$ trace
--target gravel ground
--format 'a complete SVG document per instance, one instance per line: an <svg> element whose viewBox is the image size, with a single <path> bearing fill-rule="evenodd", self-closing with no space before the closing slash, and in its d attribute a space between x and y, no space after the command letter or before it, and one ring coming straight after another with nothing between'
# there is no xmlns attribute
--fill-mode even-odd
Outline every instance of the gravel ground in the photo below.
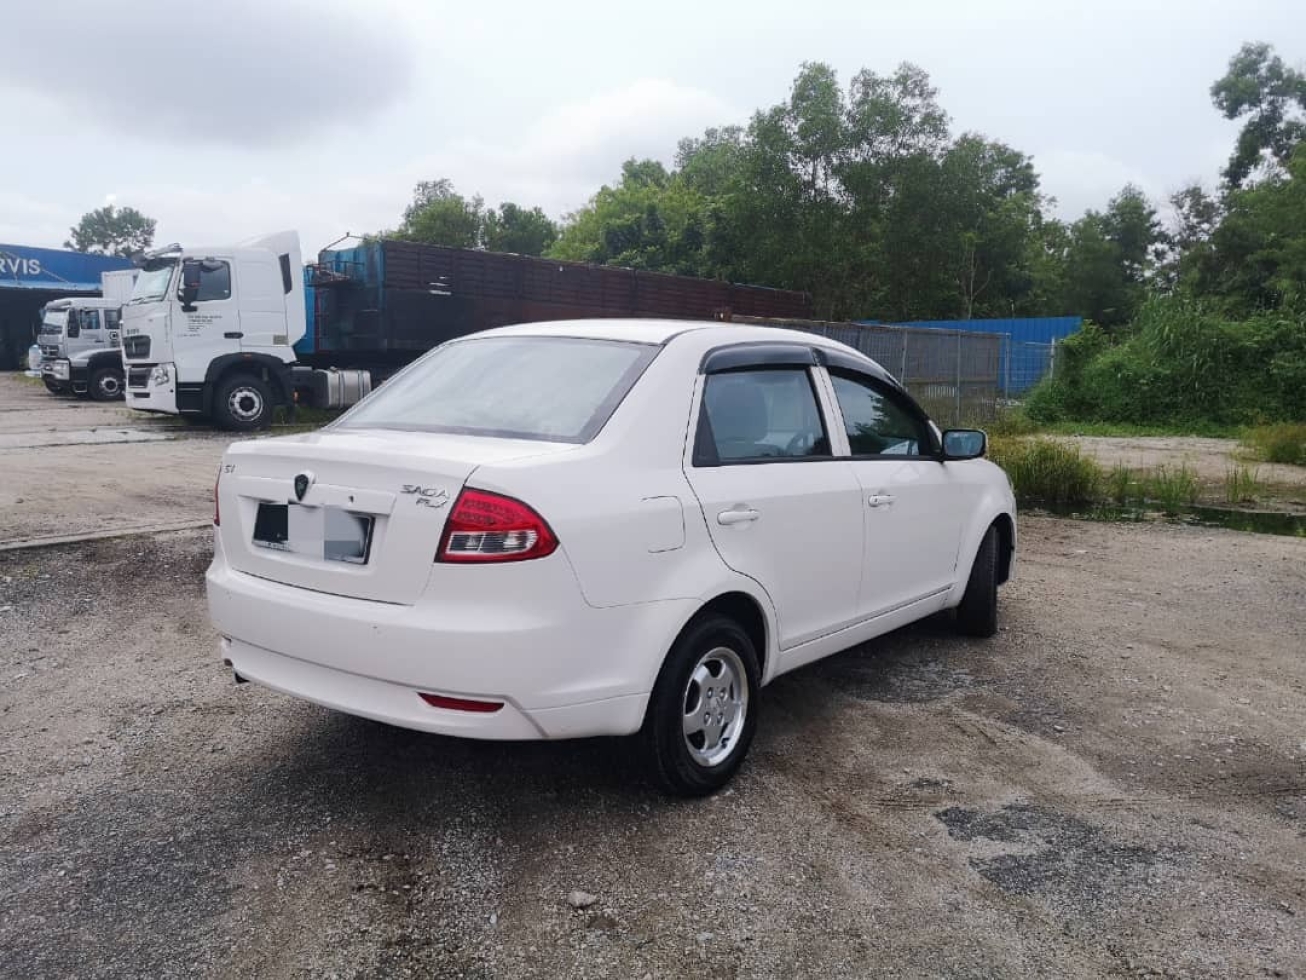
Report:
<svg viewBox="0 0 1306 980"><path fill-rule="evenodd" d="M220 666L201 591L209 535L183 532L0 554L0 976L7 977L768 977L1306 977L1306 541L1164 525L1115 525L1026 518L1018 579L1003 591L1003 631L992 641L961 640L936 618L779 680L765 691L754 754L731 789L708 801L672 801L651 793L632 770L628 743L476 744L386 728L233 682ZM579 910L567 898L578 889L595 898Z"/></svg>

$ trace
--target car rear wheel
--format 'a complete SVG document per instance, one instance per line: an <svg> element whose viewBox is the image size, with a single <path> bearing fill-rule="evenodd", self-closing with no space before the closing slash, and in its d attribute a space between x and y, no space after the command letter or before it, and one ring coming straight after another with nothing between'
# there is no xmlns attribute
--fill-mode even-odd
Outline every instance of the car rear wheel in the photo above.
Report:
<svg viewBox="0 0 1306 980"><path fill-rule="evenodd" d="M744 760L756 728L760 679L756 653L748 635L734 621L719 615L708 615L691 624L679 638L666 659L652 695L641 735L649 768L655 781L666 791L682 796L701 796L715 791L729 781Z"/></svg>
<svg viewBox="0 0 1306 980"><path fill-rule="evenodd" d="M971 570L966 590L957 611L957 626L962 633L977 637L992 637L997 631L997 587L998 533L996 527L991 526L985 533Z"/></svg>
<svg viewBox="0 0 1306 980"><path fill-rule="evenodd" d="M101 401L110 401L122 399L124 395L122 373L112 368L102 368L92 372L89 383L89 393L94 400Z"/></svg>

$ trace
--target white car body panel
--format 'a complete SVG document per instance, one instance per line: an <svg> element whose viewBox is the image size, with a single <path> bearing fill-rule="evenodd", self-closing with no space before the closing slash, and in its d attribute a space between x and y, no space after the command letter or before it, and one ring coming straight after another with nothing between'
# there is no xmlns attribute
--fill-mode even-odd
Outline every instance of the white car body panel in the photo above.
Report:
<svg viewBox="0 0 1306 980"><path fill-rule="evenodd" d="M763 619L762 681L960 602L979 541L994 519L1015 519L1010 487L1001 471L986 461L851 460L831 390L819 369L813 375L836 459L694 467L692 449L703 384L699 369L706 352L723 345L784 342L848 352L832 340L771 328L678 322L598 320L510 327L480 335L613 339L665 345L595 437L583 444L340 427L306 435L233 444L224 459L218 495L222 518L208 579L210 607L227 659L240 677L334 708L410 728L478 738L550 738L628 734L639 729L658 672L677 635L706 604L726 594L748 597ZM560 542L545 558L475 567L434 561L444 523L464 485L515 498L541 514ZM307 505L348 507L375 520L368 563L346 565L252 544L257 503L294 500L293 478L302 472L314 478L303 499ZM502 710L480 714L430 707L418 693L502 701ZM721 525L717 516L739 505L758 511L757 520ZM427 506L406 485L435 492L441 503ZM882 491L896 498L890 506L870 506L868 498Z"/></svg>

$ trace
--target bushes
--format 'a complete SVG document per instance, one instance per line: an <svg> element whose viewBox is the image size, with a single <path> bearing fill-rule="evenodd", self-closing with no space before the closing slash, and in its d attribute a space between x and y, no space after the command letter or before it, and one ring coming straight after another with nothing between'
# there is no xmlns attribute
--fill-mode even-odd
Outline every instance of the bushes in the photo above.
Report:
<svg viewBox="0 0 1306 980"><path fill-rule="evenodd" d="M1067 420L1135 423L1244 425L1273 421L1306 419L1306 316L1266 312L1241 321L1226 320L1186 298L1168 297L1147 303L1130 328L1114 339L1090 324L1058 347L1055 376L1042 382L1028 397L1024 410L1034 421L1044 424Z"/></svg>
<svg viewBox="0 0 1306 980"><path fill-rule="evenodd" d="M1083 503L1095 500L1103 480L1102 470L1094 460L1085 456L1075 447L1048 439L1017 439L1008 441L999 439L991 443L989 456L1006 471L1018 499L1052 505Z"/></svg>
<svg viewBox="0 0 1306 980"><path fill-rule="evenodd" d="M1274 425L1262 426L1251 430L1243 440L1257 457L1268 462L1306 465L1306 423L1282 423Z"/></svg>

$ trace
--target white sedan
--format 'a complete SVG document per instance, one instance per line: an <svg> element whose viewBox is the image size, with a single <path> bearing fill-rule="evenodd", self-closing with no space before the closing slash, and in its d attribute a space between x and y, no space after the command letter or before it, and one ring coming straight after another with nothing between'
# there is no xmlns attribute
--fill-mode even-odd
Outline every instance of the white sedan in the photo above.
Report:
<svg viewBox="0 0 1306 980"><path fill-rule="evenodd" d="M1004 473L984 458L985 434L976 430L941 431L879 365L846 346L810 334L765 327L647 320L586 320L501 328L446 343L420 359L335 422L317 433L233 444L225 454L215 492L215 556L207 575L209 604L225 660L238 677L342 711L413 729L483 739L552 739L637 733L653 774L666 789L683 794L711 793L738 770L757 727L760 688L781 674L950 607L962 631L984 637L996 631L997 588L1012 572L1016 533L1014 499Z"/></svg>

